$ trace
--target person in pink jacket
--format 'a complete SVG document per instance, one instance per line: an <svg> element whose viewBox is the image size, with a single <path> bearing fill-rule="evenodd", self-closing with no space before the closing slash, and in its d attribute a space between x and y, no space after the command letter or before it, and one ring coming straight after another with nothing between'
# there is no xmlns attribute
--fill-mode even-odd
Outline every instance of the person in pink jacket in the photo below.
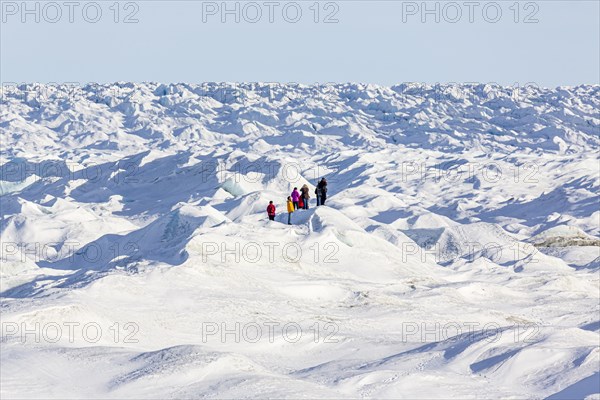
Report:
<svg viewBox="0 0 600 400"><path fill-rule="evenodd" d="M294 206L294 208L296 211L299 207L299 202L300 194L298 191L297 187L294 187L294 188L291 194L291 198Z"/></svg>

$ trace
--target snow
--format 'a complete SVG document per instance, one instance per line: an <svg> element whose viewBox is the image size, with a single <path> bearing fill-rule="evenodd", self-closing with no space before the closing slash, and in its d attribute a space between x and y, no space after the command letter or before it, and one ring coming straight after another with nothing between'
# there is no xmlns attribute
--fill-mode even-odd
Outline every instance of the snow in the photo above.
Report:
<svg viewBox="0 0 600 400"><path fill-rule="evenodd" d="M2 342L1 398L243 398L598 398L600 394L600 158L600 86L516 89L489 85L453 86L333 84L321 88L303 85L241 84L228 91L219 83L192 84L122 83L90 86L42 88L45 98L35 97L36 84L4 88L0 113L0 154ZM295 212L289 227L284 202L293 187L310 186L311 209ZM323 175L329 182L327 206L315 208L314 187ZM266 206L272 199L278 208L276 222L266 221Z"/></svg>

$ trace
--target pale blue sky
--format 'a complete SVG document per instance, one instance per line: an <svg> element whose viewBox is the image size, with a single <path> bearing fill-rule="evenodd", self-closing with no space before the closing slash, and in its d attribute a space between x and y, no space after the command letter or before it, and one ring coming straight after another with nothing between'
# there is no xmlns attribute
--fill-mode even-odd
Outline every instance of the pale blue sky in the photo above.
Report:
<svg viewBox="0 0 600 400"><path fill-rule="evenodd" d="M471 9L474 22L469 22L469 8L464 1L438 3L440 23L434 22L435 14L425 15L425 22L421 21L422 2L384 1L351 1L319 2L319 22L315 23L315 1L274 1L273 23L269 23L269 8L264 1L257 1L251 6L239 1L239 23L234 22L235 14L227 15L225 23L221 22L221 2L189 1L151 1L119 2L119 23L115 23L114 1L97 1L102 12L97 23L87 22L83 16L83 6L87 7L86 19L94 20L96 9L87 1L81 1L72 9L74 22L69 22L69 8L60 0L50 6L40 1L36 12L34 2L27 3L34 13L23 15L20 1L12 2L2 0L0 80L4 82L72 82L157 81L167 82L252 81L319 83L332 82L369 82L389 85L404 82L493 82L508 84L534 82L542 86L572 85L583 83L600 83L600 10L598 1L522 1L515 6L515 1L479 2ZM124 17L133 11L138 23L123 24ZM334 13L338 23L322 23L329 13ZM290 23L298 6L303 13L298 22ZM263 16L257 23L250 23L259 8ZM524 23L528 15L538 23ZM503 15L496 18L497 3ZM427 7L434 9L436 2L428 2ZM458 18L459 9L462 15L455 24L449 21ZM228 2L228 7L235 8L235 2Z"/></svg>

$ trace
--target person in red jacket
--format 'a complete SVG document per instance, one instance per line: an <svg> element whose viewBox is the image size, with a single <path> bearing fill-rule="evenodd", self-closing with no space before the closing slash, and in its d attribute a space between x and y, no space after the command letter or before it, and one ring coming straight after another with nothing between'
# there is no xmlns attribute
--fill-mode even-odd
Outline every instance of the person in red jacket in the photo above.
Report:
<svg viewBox="0 0 600 400"><path fill-rule="evenodd" d="M274 221L276 213L276 208L272 201L270 201L268 206L267 209L269 220Z"/></svg>

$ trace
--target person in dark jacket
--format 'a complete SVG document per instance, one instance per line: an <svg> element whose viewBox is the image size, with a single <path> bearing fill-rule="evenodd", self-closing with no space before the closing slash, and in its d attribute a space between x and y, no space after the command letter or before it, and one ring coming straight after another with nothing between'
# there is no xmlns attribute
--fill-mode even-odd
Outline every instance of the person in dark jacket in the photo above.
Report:
<svg viewBox="0 0 600 400"><path fill-rule="evenodd" d="M320 188L318 187L318 183L317 181L317 185L315 189L316 201L316 206L319 206L320 204Z"/></svg>
<svg viewBox="0 0 600 400"><path fill-rule="evenodd" d="M269 220L273 221L275 218L276 212L276 208L272 201L270 201L268 206L267 209Z"/></svg>
<svg viewBox="0 0 600 400"><path fill-rule="evenodd" d="M325 178L322 178L319 182L317 186L316 192L317 194L317 205L324 205L327 197L327 182Z"/></svg>

